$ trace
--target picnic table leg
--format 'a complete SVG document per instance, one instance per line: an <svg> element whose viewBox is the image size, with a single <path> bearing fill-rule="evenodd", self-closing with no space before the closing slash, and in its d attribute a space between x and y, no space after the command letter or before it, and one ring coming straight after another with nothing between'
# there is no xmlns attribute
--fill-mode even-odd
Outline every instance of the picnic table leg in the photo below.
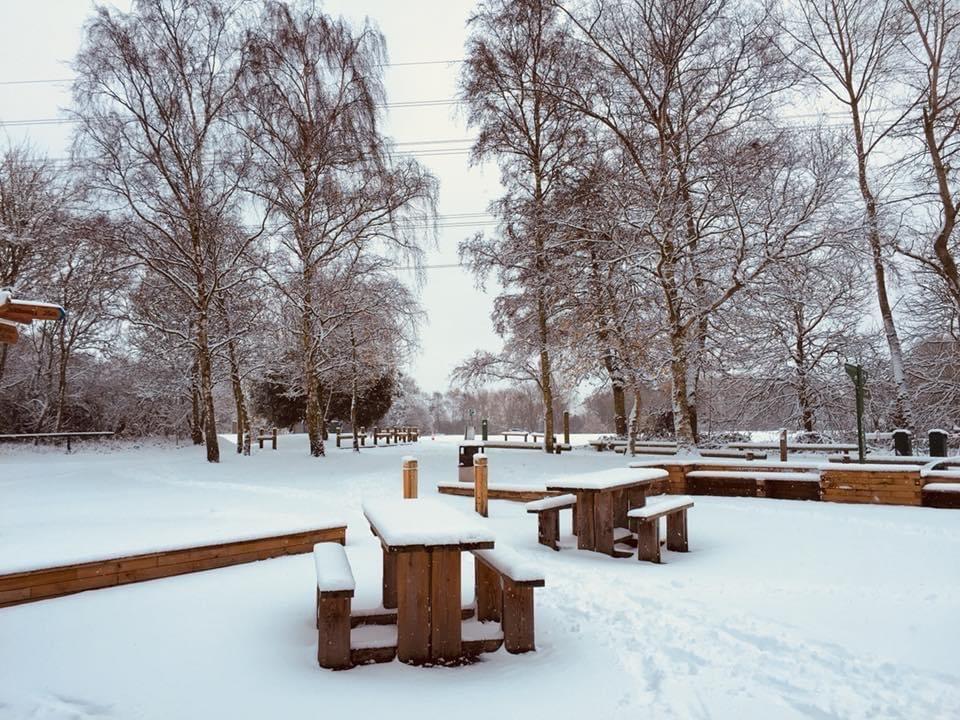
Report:
<svg viewBox="0 0 960 720"><path fill-rule="evenodd" d="M576 514L576 523L577 545L578 549L594 550L596 546L594 520L594 494L589 492L577 493Z"/></svg>
<svg viewBox="0 0 960 720"><path fill-rule="evenodd" d="M596 492L594 502L594 518L595 550L610 555L614 555L614 494L609 492Z"/></svg>
<svg viewBox="0 0 960 720"><path fill-rule="evenodd" d="M667 516L667 549L680 552L688 552L687 513L686 509L678 512L672 513Z"/></svg>
<svg viewBox="0 0 960 720"><path fill-rule="evenodd" d="M397 618L398 632L398 660L413 664L427 663L430 659L430 637L431 633L430 612L430 559L427 550L397 553L398 614Z"/></svg>
<svg viewBox="0 0 960 720"><path fill-rule="evenodd" d="M398 601L397 568L398 553L388 553L384 548L383 553L383 570L382 603L384 608L389 609L397 609Z"/></svg>
<svg viewBox="0 0 960 720"><path fill-rule="evenodd" d="M462 656L461 575L461 551L457 549L435 549L430 552L430 660L446 662L458 660Z"/></svg>

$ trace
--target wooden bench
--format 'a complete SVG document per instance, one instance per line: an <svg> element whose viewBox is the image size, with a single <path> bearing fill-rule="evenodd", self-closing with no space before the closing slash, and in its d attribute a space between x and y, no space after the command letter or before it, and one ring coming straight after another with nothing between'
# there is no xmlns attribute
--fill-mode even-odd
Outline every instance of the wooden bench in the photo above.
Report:
<svg viewBox="0 0 960 720"><path fill-rule="evenodd" d="M338 431L336 434L336 447L341 448L341 440L353 440L355 436L354 433L346 434ZM361 428L361 432L356 434L360 446L365 446L367 437L365 429ZM352 442L350 446L352 448Z"/></svg>
<svg viewBox="0 0 960 720"><path fill-rule="evenodd" d="M504 546L491 549L473 550L475 565L477 620L483 622L492 621L501 622L505 649L511 653L521 653L535 650L535 634L533 588L545 586L545 578L540 570L532 566L514 551Z"/></svg>
<svg viewBox="0 0 960 720"><path fill-rule="evenodd" d="M272 442L272 449L277 451L277 434L278 432L276 427L274 427L271 434L267 434L264 429L261 428L256 438L259 444L259 449L264 449L264 442L268 440Z"/></svg>
<svg viewBox="0 0 960 720"><path fill-rule="evenodd" d="M523 442L527 442L528 437L530 433L526 431L505 431L499 434L503 434L504 442L508 441L509 437L523 437Z"/></svg>
<svg viewBox="0 0 960 720"><path fill-rule="evenodd" d="M684 496L677 497L650 498L645 506L628 511L628 517L638 538L638 560L660 563L660 518L667 517L667 549L681 552L688 552L687 510L695 505L692 498Z"/></svg>
<svg viewBox="0 0 960 720"><path fill-rule="evenodd" d="M333 542L324 542L314 546L314 556L317 579L316 606L316 625L318 632L318 662L321 667L332 669L346 669L352 667L351 652L351 605L355 590L355 580L343 546Z"/></svg>
<svg viewBox="0 0 960 720"><path fill-rule="evenodd" d="M527 503L526 508L527 513L534 513L538 515L538 542L558 552L559 528L559 516L562 509L575 508L576 502L576 496L572 494L563 494Z"/></svg>

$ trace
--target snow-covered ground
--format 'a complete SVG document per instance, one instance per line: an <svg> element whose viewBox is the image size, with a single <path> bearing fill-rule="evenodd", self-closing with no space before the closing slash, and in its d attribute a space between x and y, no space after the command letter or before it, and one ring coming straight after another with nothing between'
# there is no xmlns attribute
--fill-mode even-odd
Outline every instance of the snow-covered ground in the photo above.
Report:
<svg viewBox="0 0 960 720"><path fill-rule="evenodd" d="M666 552L661 566L576 551L564 517L565 548L558 554L536 543L536 520L517 504L491 500L489 525L500 544L511 545L546 571L547 587L537 591L537 653L513 656L502 650L469 667L416 669L397 662L332 673L318 668L312 619L315 575L311 556L284 558L0 609L0 718L294 718L343 717L572 718L650 715L660 718L960 718L960 511L700 497L690 515L690 554ZM239 459L225 441L221 465L206 465L201 450L146 444L141 448L90 444L67 456L61 449L3 448L0 462L0 571L235 536L341 518L348 523L348 549L358 584L355 608L378 604L380 553L359 512L363 499L401 495L401 457L412 454L420 459L420 496L435 496L435 482L456 480L456 438L423 439L419 444L354 452L332 448L325 460L307 458L303 436L280 436L280 449ZM625 465L623 456L583 449L559 456L516 450L490 450L490 482L541 484L549 477ZM473 499L439 496L441 501L470 512ZM465 594L473 578L468 568L464 573Z"/></svg>

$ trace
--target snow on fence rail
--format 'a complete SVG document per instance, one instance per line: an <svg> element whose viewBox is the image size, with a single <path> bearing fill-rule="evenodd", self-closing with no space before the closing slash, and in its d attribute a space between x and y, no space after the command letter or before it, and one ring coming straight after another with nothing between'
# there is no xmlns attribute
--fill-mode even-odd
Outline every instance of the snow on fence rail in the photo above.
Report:
<svg viewBox="0 0 960 720"><path fill-rule="evenodd" d="M287 555L311 553L317 543L330 542L345 543L347 524L338 522L321 527L277 534L258 534L208 545L168 547L110 557L91 558L66 564L38 568L29 566L9 569L0 575L0 607L57 597L87 590L120 585L195 572Z"/></svg>

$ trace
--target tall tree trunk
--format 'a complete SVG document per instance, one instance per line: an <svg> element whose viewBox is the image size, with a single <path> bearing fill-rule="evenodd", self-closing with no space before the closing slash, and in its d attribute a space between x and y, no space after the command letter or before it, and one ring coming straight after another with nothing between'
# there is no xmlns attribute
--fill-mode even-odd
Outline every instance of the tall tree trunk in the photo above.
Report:
<svg viewBox="0 0 960 720"><path fill-rule="evenodd" d="M218 463L220 459L213 394L213 388L212 365L207 328L207 317L205 312L201 312L198 322L197 331L199 375L200 379L200 393L204 415L204 430L207 460L212 463Z"/></svg>
<svg viewBox="0 0 960 720"><path fill-rule="evenodd" d="M58 328L59 362L57 378L57 404L56 413L55 432L62 432L66 407L67 386L68 384L67 375L67 371L69 359L69 351L66 340L66 332L64 323L61 321Z"/></svg>
<svg viewBox="0 0 960 720"><path fill-rule="evenodd" d="M246 405L242 381L242 375L235 340L231 338L228 342L228 354L231 376L231 384L236 408L237 422L237 453L249 455L251 450L243 440L250 429L250 420ZM230 333L229 320L226 329Z"/></svg>
<svg viewBox="0 0 960 720"><path fill-rule="evenodd" d="M670 338L672 355L670 363L672 386L671 390L674 419L674 426L678 451L693 451L697 443L692 416L687 385L688 379L688 363L686 333L682 328L673 327Z"/></svg>
<svg viewBox="0 0 960 720"><path fill-rule="evenodd" d="M191 418L190 422L191 440L194 445L202 445L204 441L203 430L203 413L202 404L200 398L199 360L195 358L192 368L191 379Z"/></svg>
<svg viewBox="0 0 960 720"><path fill-rule="evenodd" d="M891 372L896 390L896 404L893 422L895 426L913 428L913 422L903 354L895 324L887 290L880 232L878 207L876 199L869 182L863 129L857 100L850 102L857 158L858 185L865 208L868 243L870 247L877 299L890 357Z"/></svg>
<svg viewBox="0 0 960 720"><path fill-rule="evenodd" d="M305 421L309 444L310 455L314 457L325 456L323 420L320 408L320 389L315 366L315 341L313 329L312 291L308 288L313 279L309 272L304 272L304 281L306 286L300 332L301 338L303 365L303 381L305 397Z"/></svg>
<svg viewBox="0 0 960 720"><path fill-rule="evenodd" d="M352 431L353 450L358 453L360 448L357 421L358 378L357 352L355 338L353 331L351 331L352 371L351 394L350 419Z"/></svg>

